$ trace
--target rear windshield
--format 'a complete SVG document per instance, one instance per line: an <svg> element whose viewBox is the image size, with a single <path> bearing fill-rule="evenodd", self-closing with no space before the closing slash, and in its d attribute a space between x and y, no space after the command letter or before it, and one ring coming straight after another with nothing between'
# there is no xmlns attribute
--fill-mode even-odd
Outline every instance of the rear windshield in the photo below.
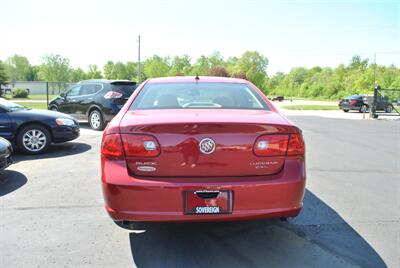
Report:
<svg viewBox="0 0 400 268"><path fill-rule="evenodd" d="M137 85L135 84L130 84L126 83L128 84L112 84L113 91L116 91L121 93L125 95L126 96L130 96L134 91L137 87Z"/></svg>
<svg viewBox="0 0 400 268"><path fill-rule="evenodd" d="M194 83L164 83L146 84L137 97L131 106L131 110L152 109L194 109L198 108L215 109L246 109L269 110L269 107L257 92L246 84L230 83Z"/></svg>
<svg viewBox="0 0 400 268"><path fill-rule="evenodd" d="M348 97L346 98L348 99L361 99L364 97L361 95L352 95Z"/></svg>

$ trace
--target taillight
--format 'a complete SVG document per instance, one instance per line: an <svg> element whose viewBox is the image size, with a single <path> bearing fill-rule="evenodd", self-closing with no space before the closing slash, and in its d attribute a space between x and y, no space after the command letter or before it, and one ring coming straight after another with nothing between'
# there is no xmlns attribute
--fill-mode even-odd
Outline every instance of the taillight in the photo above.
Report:
<svg viewBox="0 0 400 268"><path fill-rule="evenodd" d="M259 137L256 141L254 145L254 153L259 156L282 156L286 155L287 148L289 135L266 135Z"/></svg>
<svg viewBox="0 0 400 268"><path fill-rule="evenodd" d="M114 91L110 91L108 92L104 95L105 100L106 99L111 99L120 98L124 95L122 93Z"/></svg>
<svg viewBox="0 0 400 268"><path fill-rule="evenodd" d="M156 139L152 136L147 135L125 134L121 134L124 151L127 157L132 156L152 157L160 155L160 147Z"/></svg>
<svg viewBox="0 0 400 268"><path fill-rule="evenodd" d="M288 146L287 155L289 156L300 155L304 155L305 151L305 145L301 134L291 134Z"/></svg>
<svg viewBox="0 0 400 268"><path fill-rule="evenodd" d="M123 149L121 141L121 138L119 134L109 134L111 135L107 135L103 136L103 138L101 148L101 154L106 157L115 158L119 158L123 156Z"/></svg>
<svg viewBox="0 0 400 268"><path fill-rule="evenodd" d="M301 134L292 134L288 135L266 135L259 137L256 141L254 145L254 153L258 156L285 156L304 155L305 149L304 142Z"/></svg>

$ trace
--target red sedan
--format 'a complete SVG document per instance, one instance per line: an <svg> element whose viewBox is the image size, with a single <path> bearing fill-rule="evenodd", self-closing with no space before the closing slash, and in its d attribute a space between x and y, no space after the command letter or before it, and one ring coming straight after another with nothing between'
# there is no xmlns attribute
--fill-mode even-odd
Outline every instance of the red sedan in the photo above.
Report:
<svg viewBox="0 0 400 268"><path fill-rule="evenodd" d="M248 81L241 79L210 77L173 77L146 80L134 93L119 113L110 123L104 132L101 148L102 183L106 210L114 221L123 226L130 226L130 222L145 221L222 221L264 218L283 218L296 216L301 211L305 187L305 148L301 131L277 111L260 90Z"/></svg>

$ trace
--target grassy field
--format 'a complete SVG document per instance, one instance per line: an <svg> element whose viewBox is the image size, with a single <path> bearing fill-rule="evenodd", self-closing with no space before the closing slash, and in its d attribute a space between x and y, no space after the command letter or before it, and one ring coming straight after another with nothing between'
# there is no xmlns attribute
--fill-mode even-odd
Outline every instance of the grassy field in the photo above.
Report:
<svg viewBox="0 0 400 268"><path fill-rule="evenodd" d="M30 102L21 102L15 101L15 103L16 103L23 106L35 109L42 109L47 110L47 105L46 103Z"/></svg>
<svg viewBox="0 0 400 268"><path fill-rule="evenodd" d="M19 100L46 100L46 96L45 94L42 94L38 95L29 95L28 98L21 99ZM20 98L13 98L11 94L4 95L6 99L11 100L18 101L19 99ZM56 97L58 95L49 95L49 100L50 100Z"/></svg>
<svg viewBox="0 0 400 268"><path fill-rule="evenodd" d="M339 110L338 106L326 105L288 105L280 107L283 109L292 110Z"/></svg>

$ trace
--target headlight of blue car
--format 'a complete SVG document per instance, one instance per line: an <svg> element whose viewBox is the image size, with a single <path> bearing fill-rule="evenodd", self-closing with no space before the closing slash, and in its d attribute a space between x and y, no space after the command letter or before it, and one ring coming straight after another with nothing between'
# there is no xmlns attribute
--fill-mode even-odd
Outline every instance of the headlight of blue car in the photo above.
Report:
<svg viewBox="0 0 400 268"><path fill-rule="evenodd" d="M56 119L56 121L57 125L62 126L74 126L76 125L75 121L71 119L60 118Z"/></svg>

